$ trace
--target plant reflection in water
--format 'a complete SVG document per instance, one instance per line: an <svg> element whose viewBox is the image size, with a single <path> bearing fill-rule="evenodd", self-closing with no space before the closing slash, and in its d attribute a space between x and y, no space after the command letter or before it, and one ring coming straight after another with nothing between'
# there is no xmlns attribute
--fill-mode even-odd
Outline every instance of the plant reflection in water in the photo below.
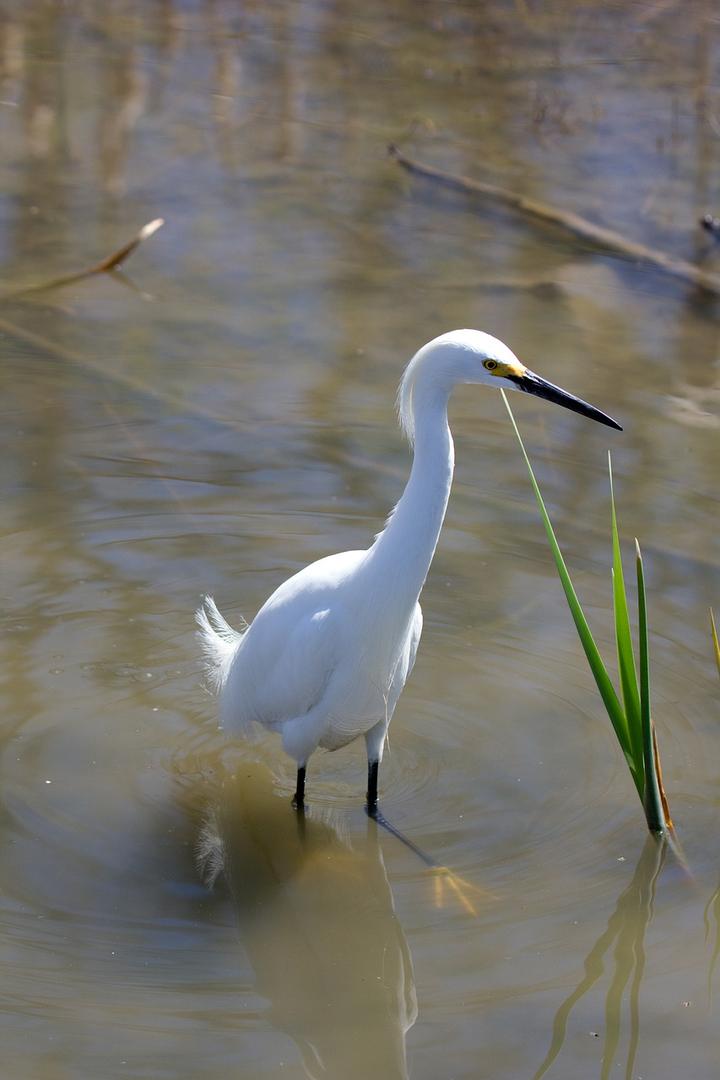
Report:
<svg viewBox="0 0 720 1080"><path fill-rule="evenodd" d="M613 971L605 998L605 1038L600 1076L604 1080L611 1074L623 1026L622 1007L624 994L629 983L629 1029L626 1077L635 1076L633 1069L638 1047L640 1027L640 991L645 965L645 935L653 916L656 885L664 864L668 845L665 839L650 835L646 840L631 881L620 896L605 929L585 957L583 977L570 995L566 997L555 1014L550 1049L532 1080L538 1080L546 1074L561 1052L566 1038L568 1019L573 1008L604 975L606 954L613 948Z"/></svg>

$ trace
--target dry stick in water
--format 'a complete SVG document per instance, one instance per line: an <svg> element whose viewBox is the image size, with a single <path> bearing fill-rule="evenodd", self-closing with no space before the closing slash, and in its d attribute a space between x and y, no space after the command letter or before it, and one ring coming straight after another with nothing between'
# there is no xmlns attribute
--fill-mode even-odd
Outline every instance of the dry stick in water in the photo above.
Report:
<svg viewBox="0 0 720 1080"><path fill-rule="evenodd" d="M100 262L84 270L52 279L46 282L26 287L3 294L0 298L4 300L17 298L29 294L52 289L76 282L95 275L113 271L119 268L142 242L153 236L164 223L164 219L157 218L147 224L127 243Z"/></svg>
<svg viewBox="0 0 720 1080"><path fill-rule="evenodd" d="M159 403L177 412L210 421L224 427L235 429L239 426L235 418L226 418L195 403L191 404L180 395L166 389L159 389L136 375L126 373L109 363L69 348L0 315L0 335L5 334L28 345L33 349L126 388L148 400ZM115 271L142 242L154 234L165 222L160 218L145 225L131 241L99 263L81 272L57 278L51 281L3 295L0 299L14 298L29 293L53 288L97 274Z"/></svg>
<svg viewBox="0 0 720 1080"><path fill-rule="evenodd" d="M163 389L158 389L140 377L120 371L116 368L93 357L68 348L31 330L25 328L0 316L0 332L25 343L33 348L79 369L95 374L108 381L128 389L146 400L161 404L182 414L212 422L235 431L241 424L233 418L225 418L196 403L189 403L179 394Z"/></svg>
<svg viewBox="0 0 720 1080"><path fill-rule="evenodd" d="M575 236L632 261L651 266L667 275L684 281L714 296L720 296L720 278L684 260L675 258L667 253L626 238L616 231L598 225L570 211L564 211L499 186L450 173L407 157L393 143L388 146L388 154L406 171L435 181L453 189L480 196L513 208L533 219L558 226Z"/></svg>

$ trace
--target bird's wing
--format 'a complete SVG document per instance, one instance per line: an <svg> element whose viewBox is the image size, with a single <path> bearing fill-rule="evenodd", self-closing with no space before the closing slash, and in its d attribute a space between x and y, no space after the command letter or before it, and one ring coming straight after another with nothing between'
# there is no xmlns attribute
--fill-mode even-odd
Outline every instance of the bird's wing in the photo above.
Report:
<svg viewBox="0 0 720 1080"><path fill-rule="evenodd" d="M328 625L328 611L319 611L305 616L278 636L271 625L259 627L256 633L249 630L235 657L221 701L221 722L223 727L235 728L255 721L267 726L274 726L307 713L319 703L335 667L336 659L333 636Z"/></svg>
<svg viewBox="0 0 720 1080"><path fill-rule="evenodd" d="M423 617L421 608L418 602L414 611L404 652L401 656L394 674L388 697L388 713L391 717L404 686L414 666L415 661L423 626Z"/></svg>
<svg viewBox="0 0 720 1080"><path fill-rule="evenodd" d="M348 552L315 562L287 581L270 597L246 632L234 658L221 701L221 724L231 729L241 728L254 721L272 727L307 714L320 703L340 659L343 619L348 618L338 597L343 578L364 553Z"/></svg>
<svg viewBox="0 0 720 1080"><path fill-rule="evenodd" d="M411 630L409 648L409 654L406 678L409 676L413 669L422 632L423 626L423 615L421 607L418 601L415 610Z"/></svg>

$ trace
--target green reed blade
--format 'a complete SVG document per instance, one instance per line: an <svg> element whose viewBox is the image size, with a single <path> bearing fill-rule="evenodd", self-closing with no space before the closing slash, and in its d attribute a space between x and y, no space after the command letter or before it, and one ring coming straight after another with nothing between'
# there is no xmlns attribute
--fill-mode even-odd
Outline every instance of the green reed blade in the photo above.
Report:
<svg viewBox="0 0 720 1080"><path fill-rule="evenodd" d="M611 457L608 452L608 468L610 488L611 514L611 528L613 559L612 581L615 631L618 666L623 703L627 721L630 747L638 773L641 777L644 771L643 756L643 742L639 691L631 635L616 512Z"/></svg>
<svg viewBox="0 0 720 1080"><path fill-rule="evenodd" d="M638 772L632 754L626 717L597 647L574 588L557 540L529 459L505 393L501 390L502 396L526 464L556 566L569 608L592 673L641 798L642 794L642 775Z"/></svg>
<svg viewBox="0 0 720 1080"><path fill-rule="evenodd" d="M660 833L666 829L666 822L662 802L656 759L655 743L650 708L649 677L649 658L647 608L643 564L639 544L636 538L636 560L639 624L640 705L642 729L645 782L644 797L643 801L649 830Z"/></svg>
<svg viewBox="0 0 720 1080"><path fill-rule="evenodd" d="M720 643L718 639L718 635L713 612L711 607L710 612L711 630L713 642L715 658L719 674L720 676Z"/></svg>

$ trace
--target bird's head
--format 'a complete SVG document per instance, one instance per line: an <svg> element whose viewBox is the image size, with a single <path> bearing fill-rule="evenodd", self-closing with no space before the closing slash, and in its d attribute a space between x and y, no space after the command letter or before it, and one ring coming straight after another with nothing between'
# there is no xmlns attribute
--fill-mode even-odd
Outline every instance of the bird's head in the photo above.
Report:
<svg viewBox="0 0 720 1080"><path fill-rule="evenodd" d="M545 399L577 413L621 431L621 425L599 409L539 376L525 366L503 342L482 331L466 329L443 334L423 347L411 363L411 367L419 361L443 374L449 382L478 383L495 387L522 391Z"/></svg>

